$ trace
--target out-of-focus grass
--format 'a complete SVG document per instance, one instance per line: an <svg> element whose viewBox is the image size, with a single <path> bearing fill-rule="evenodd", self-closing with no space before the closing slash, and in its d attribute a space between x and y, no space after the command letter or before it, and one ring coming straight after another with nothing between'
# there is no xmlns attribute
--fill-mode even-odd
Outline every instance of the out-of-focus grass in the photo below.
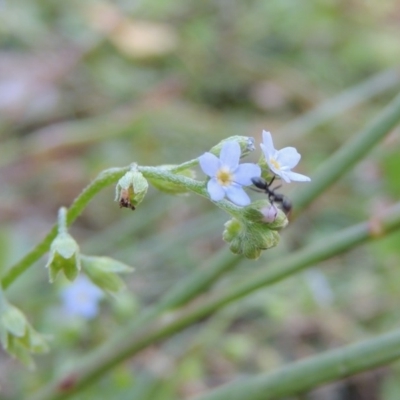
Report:
<svg viewBox="0 0 400 400"><path fill-rule="evenodd" d="M1 4L0 19L0 271L4 270L40 240L54 222L58 207L70 204L83 187L103 169L135 162L146 165L181 162L199 155L222 139L235 134L259 137L262 129L272 130L278 148L294 144L302 154L301 171L311 175L315 167L371 119L399 89L399 3L393 0L378 2L290 1L229 1L65 2L14 0ZM169 399L184 398L243 374L271 369L287 361L357 340L397 325L398 313L399 236L389 238L316 266L314 272L302 274L256 294L214 316L208 323L184 332L159 347L149 349L76 398L108 397L112 398ZM153 191L137 211L119 210L111 188L97 197L71 230L85 253L114 256L136 267L136 272L127 279L128 291L117 300L105 299L99 318L89 323L67 323L60 318L59 285L48 285L43 259L9 290L10 299L27 313L35 328L55 335L52 354L38 358L38 370L33 375L1 353L0 362L0 385L6 397L23 398L99 343L137 313L137 309L157 300L176 280L188 274L223 245L221 237L225 217L204 200L191 196L175 198ZM312 241L316 237L378 214L399 196L399 138L398 129L359 166L339 182L283 233L283 242L256 262L247 262L229 278L240 279L248 270ZM364 400L363 389L385 400L392 400L399 369L393 368L390 375L386 371L336 384L327 390L335 394L353 390ZM368 89L352 103L348 98L349 88L362 84ZM316 391L314 398L325 399L326 392ZM384 80L368 87L371 77ZM343 94L336 103L329 102L332 97ZM218 285L225 286L231 281L223 279Z"/></svg>

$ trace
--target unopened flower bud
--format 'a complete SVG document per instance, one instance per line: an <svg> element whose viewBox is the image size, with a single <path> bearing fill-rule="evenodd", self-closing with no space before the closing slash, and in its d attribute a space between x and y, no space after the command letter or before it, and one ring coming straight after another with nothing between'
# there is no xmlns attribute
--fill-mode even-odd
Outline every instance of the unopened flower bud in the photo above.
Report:
<svg viewBox="0 0 400 400"><path fill-rule="evenodd" d="M80 260L79 247L73 237L66 232L60 232L54 240L51 245L49 257L46 267L49 269L49 276L50 282L54 282L59 272L63 271L66 277L71 281L75 279L81 269Z"/></svg>
<svg viewBox="0 0 400 400"><path fill-rule="evenodd" d="M279 208L275 204L271 204L268 200L257 200L243 210L245 218L250 221L257 223L261 223L268 226L268 229L279 230L287 226L288 220L286 214Z"/></svg>
<svg viewBox="0 0 400 400"><path fill-rule="evenodd" d="M274 204L269 205L271 206L267 206L259 210L261 211L261 212L264 216L263 221L267 222L265 223L270 223L274 222L278 214L278 210Z"/></svg>
<svg viewBox="0 0 400 400"><path fill-rule="evenodd" d="M256 259L260 256L262 251L277 245L279 241L279 234L275 230L271 230L266 223L252 223L254 222L245 223L234 218L226 223L225 224L225 229L223 235L224 240L229 243L231 251L235 254L242 254L247 258L252 259Z"/></svg>
<svg viewBox="0 0 400 400"><path fill-rule="evenodd" d="M116 192L115 201L118 201L121 207L129 208L135 210L136 206L142 201L146 194L148 189L148 183L141 173L134 167L124 175L118 182L116 188Z"/></svg>
<svg viewBox="0 0 400 400"><path fill-rule="evenodd" d="M253 151L255 150L254 142L255 142L254 138L253 137L241 136L234 136L226 138L213 147L211 148L210 153L215 154L213 155L219 156L222 148L225 143L229 141L234 141L238 143L239 143L241 150L241 158L245 157Z"/></svg>
<svg viewBox="0 0 400 400"><path fill-rule="evenodd" d="M27 366L31 368L34 368L34 363L30 353L42 353L48 351L48 346L44 337L34 330L27 320L24 314L19 309L8 302L3 292L0 287L0 341L5 351L18 359Z"/></svg>

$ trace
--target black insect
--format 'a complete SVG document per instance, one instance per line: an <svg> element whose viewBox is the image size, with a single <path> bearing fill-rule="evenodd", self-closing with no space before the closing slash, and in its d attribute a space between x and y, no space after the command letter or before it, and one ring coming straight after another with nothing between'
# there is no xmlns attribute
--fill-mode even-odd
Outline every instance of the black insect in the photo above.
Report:
<svg viewBox="0 0 400 400"><path fill-rule="evenodd" d="M280 204L281 208L286 215L290 212L292 208L292 204L290 200L282 194L274 192L278 188L272 189L271 186L274 181L275 176L268 182L260 177L255 177L251 179L252 183L259 189L266 193L271 204L276 203Z"/></svg>

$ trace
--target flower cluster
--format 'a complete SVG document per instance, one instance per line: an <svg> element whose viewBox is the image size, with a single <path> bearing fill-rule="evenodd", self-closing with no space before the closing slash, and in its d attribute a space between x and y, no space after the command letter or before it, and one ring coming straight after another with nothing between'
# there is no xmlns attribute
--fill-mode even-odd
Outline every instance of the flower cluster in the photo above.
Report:
<svg viewBox="0 0 400 400"><path fill-rule="evenodd" d="M242 187L253 184L253 179L261 177L262 171L259 165L252 163L238 164L241 157L241 149L238 143L234 141L225 141L220 152L219 158L210 152L205 153L199 157L199 163L202 170L210 179L207 184L207 191L212 201L221 201L225 196L235 204L239 206L245 206L250 204L251 200ZM310 181L310 177L290 171L297 165L300 160L301 156L294 147L287 147L280 150L275 149L270 132L263 131L263 141L260 145L267 165L274 177L278 177L286 182L297 181Z"/></svg>

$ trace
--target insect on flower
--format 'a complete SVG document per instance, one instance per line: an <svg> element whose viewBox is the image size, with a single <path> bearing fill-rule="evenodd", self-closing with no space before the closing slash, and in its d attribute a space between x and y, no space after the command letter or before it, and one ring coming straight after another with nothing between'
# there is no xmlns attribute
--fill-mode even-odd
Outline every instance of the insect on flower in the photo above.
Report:
<svg viewBox="0 0 400 400"><path fill-rule="evenodd" d="M289 198L288 198L282 194L274 192L278 188L272 189L271 186L275 178L275 176L268 182L260 177L253 177L251 180L256 187L264 192L268 195L268 198L272 205L275 203L279 203L283 212L287 215L292 209L292 204Z"/></svg>

